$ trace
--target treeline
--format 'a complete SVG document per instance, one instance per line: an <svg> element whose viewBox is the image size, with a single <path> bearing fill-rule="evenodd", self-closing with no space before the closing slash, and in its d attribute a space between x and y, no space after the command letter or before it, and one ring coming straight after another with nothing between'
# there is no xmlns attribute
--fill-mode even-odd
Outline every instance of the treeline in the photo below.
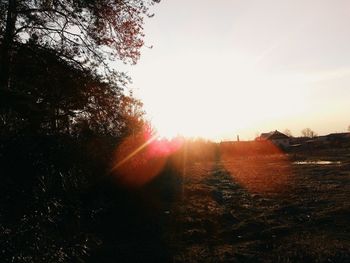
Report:
<svg viewBox="0 0 350 263"><path fill-rule="evenodd" d="M2 262L107 262L121 260L137 261L137 257L163 258L163 255L155 252L161 246L158 228L152 218L143 214L146 204L141 202L141 191L131 192L117 185L110 173L110 169L116 148L127 137L141 132L145 123L143 117L142 104L115 84L104 80L94 72L82 69L64 60L49 50L40 48L33 44L17 44L13 51L13 62L11 66L11 89L5 90L1 93L0 152L1 182L0 187L0 255ZM148 242L156 246L140 251L139 244ZM140 223L143 219L151 228L147 230Z"/></svg>
<svg viewBox="0 0 350 263"><path fill-rule="evenodd" d="M50 50L30 44L17 44L13 51L13 63L11 69L11 89L3 90L1 98L1 117L0 128L1 136L26 135L68 135L76 137L88 133L106 136L125 137L131 132L138 132L143 124L142 104L134 98L125 94L122 88L115 83L105 81L93 71L80 68L66 61Z"/></svg>
<svg viewBox="0 0 350 263"><path fill-rule="evenodd" d="M158 200L159 193L153 190L164 182L150 183L134 191L118 184L111 172L114 163L115 152L125 139L141 135L146 124L141 102L125 91L128 77L110 68L112 60L136 63L143 45L142 19L153 16L148 10L153 0L93 1L41 1L9 0L0 2L0 213L0 262L134 262L138 261L165 262L170 258L161 238L159 208L147 200Z"/></svg>

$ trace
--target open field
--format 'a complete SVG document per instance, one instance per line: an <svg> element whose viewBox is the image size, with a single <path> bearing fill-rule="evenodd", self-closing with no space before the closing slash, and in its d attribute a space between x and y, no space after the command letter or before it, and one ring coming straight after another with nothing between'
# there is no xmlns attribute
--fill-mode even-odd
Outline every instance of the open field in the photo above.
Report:
<svg viewBox="0 0 350 263"><path fill-rule="evenodd" d="M107 263L118 262L350 262L350 148L341 148L284 154L280 152L252 154L247 149L246 154L236 153L232 155L219 151L214 144L200 144L204 147L193 148L185 155L183 149L163 161L165 165L159 174L143 186L130 189L119 186L111 176L100 177L98 181L94 176L102 173L100 168L93 162L80 162L71 153L71 159L65 158L65 154L56 150L43 155L38 150L34 156L27 154L28 150L22 142L22 148L15 146L16 151L10 151L1 157L4 173L0 202L0 262L103 262ZM78 188L78 175L85 179L90 172L95 182L82 189ZM45 165L51 163L40 156L47 156L59 161L60 170L47 170ZM78 174L69 166L70 162L81 169ZM85 152L78 148L74 152L78 156ZM61 169L67 164L67 171Z"/></svg>
<svg viewBox="0 0 350 263"><path fill-rule="evenodd" d="M338 149L304 155L276 155L255 157L227 158L222 157L213 162L195 163L189 166L185 171L182 200L175 203L169 211L169 218L165 227L165 238L171 249L174 262L350 262L350 256L350 180L350 149ZM329 162L316 162L321 160Z"/></svg>

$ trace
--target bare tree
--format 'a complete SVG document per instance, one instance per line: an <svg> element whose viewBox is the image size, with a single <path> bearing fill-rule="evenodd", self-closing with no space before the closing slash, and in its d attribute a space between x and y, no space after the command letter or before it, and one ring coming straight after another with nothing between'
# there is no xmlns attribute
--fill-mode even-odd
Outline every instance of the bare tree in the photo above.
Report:
<svg viewBox="0 0 350 263"><path fill-rule="evenodd" d="M0 89L6 89L11 87L10 79L12 59L14 48L18 43L26 44L30 42L41 48L50 49L62 58L72 63L78 64L84 68L93 69L112 78L118 75L109 68L110 61L121 60L127 63L136 63L140 55L140 49L143 45L143 20L145 16L153 16L149 12L149 6L160 0L121 0L117 1L103 0L81 0L77 1L59 0L1 0L0 5L0 56L1 60L0 67ZM105 73L101 72L105 68Z"/></svg>
<svg viewBox="0 0 350 263"><path fill-rule="evenodd" d="M306 137L313 138L317 136L317 133L310 129L310 128L306 128L302 130L301 133L303 137Z"/></svg>
<svg viewBox="0 0 350 263"><path fill-rule="evenodd" d="M289 129L285 129L283 133L288 136L291 137L293 137L292 133Z"/></svg>

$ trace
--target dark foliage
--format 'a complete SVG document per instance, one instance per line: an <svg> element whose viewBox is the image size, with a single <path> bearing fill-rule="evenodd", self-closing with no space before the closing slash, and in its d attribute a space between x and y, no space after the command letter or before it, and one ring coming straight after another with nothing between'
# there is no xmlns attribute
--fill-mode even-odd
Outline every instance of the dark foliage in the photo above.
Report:
<svg viewBox="0 0 350 263"><path fill-rule="evenodd" d="M11 133L70 134L76 134L84 129L100 134L119 136L126 135L132 121L134 129L142 125L142 119L141 103L129 96L124 95L121 88L116 85L102 81L94 72L80 69L65 61L49 50L41 48L34 44L29 45L20 45L15 49L12 76L12 91L5 94L1 97L1 133Z"/></svg>
<svg viewBox="0 0 350 263"><path fill-rule="evenodd" d="M161 222L165 220L163 211L168 207L172 199L164 198L164 194L169 195L173 187L169 182L176 175L165 170L157 179L134 191L129 191L116 185L107 168L111 160L112 153L118 143L114 137L93 136L77 139L66 135L62 136L46 136L1 138L0 164L2 169L1 177L0 216L0 250L2 262L141 262L167 262L169 258L168 252L162 240Z"/></svg>
<svg viewBox="0 0 350 263"><path fill-rule="evenodd" d="M145 200L160 200L160 193L153 189L160 189L159 182L155 185L151 182L141 189L131 192L117 185L109 171L112 163L113 153L124 137L138 133L144 125L142 104L131 96L126 96L117 85L103 80L93 71L84 70L58 56L50 50L33 44L19 45L14 49L12 70L11 91L5 92L1 98L0 155L1 178L0 191L0 257L2 262L105 262L146 260L164 262L168 260L167 252L162 242L160 225L162 210L167 204L151 205Z"/></svg>
<svg viewBox="0 0 350 263"><path fill-rule="evenodd" d="M107 62L115 59L136 63L140 53L140 49L143 45L143 19L145 15L151 16L149 12L149 6L158 1L148 0L120 0L116 1L106 0L76 0L72 1L58 0L40 0L36 1L26 0L9 0L0 2L0 41L1 45L0 84L0 89L5 89L11 87L11 67L13 50L18 43L35 42L38 46L50 49L58 56L78 65L84 68L97 69L103 66L106 71L103 75L110 81L118 80L118 74L110 69Z"/></svg>
<svg viewBox="0 0 350 263"><path fill-rule="evenodd" d="M145 123L141 103L131 95L126 95L123 89L127 77L110 69L108 61L115 60L136 63L143 41L142 25L144 16L150 16L148 8L155 1L141 0L65 1L55 0L43 1L9 0L0 2L0 226L0 262L122 262L129 261L166 262L169 258L161 237L162 233L160 222L164 220L162 212L168 204L160 201L165 180L161 177L136 190L130 191L116 184L110 171L115 150L125 137L139 133Z"/></svg>

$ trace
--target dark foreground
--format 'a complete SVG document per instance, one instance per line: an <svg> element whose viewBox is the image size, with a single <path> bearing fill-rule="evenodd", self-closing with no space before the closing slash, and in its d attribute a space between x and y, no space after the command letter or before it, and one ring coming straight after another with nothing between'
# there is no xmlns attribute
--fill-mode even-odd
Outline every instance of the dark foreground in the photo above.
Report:
<svg viewBox="0 0 350 263"><path fill-rule="evenodd" d="M50 154L29 157L27 149L22 154L14 153L20 160L3 154L1 166L7 167L8 176L3 176L0 205L0 248L1 262L239 262L350 262L350 152L348 148L321 151L305 154L279 154L235 157L218 153L211 161L189 162L181 169L175 168L170 159L159 176L138 189L126 190L107 177L95 178L105 165L89 160L98 158L94 152L81 148L76 149L76 154L72 154L72 149L68 149L71 157L76 155L79 160L85 157L84 166L76 167L71 165L77 162L72 158L57 158L66 154L54 151L54 159L61 171L48 167ZM85 186L84 179L89 175L92 179ZM81 151L94 154L81 156ZM35 164L35 170L27 170Z"/></svg>

